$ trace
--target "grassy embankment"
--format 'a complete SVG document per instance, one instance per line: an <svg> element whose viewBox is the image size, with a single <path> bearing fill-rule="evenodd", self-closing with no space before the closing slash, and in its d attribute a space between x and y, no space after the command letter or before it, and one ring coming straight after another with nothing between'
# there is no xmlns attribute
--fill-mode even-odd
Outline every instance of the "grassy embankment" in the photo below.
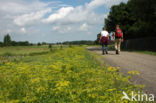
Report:
<svg viewBox="0 0 156 103"><path fill-rule="evenodd" d="M85 50L83 47L73 47L69 48L62 48L48 52L45 54L40 55L26 56L20 60L12 61L5 63L0 65L0 103L68 103L109 103L122 103L125 101L121 101L122 96L123 96L122 92L124 91L129 94L133 91L139 90L139 86L131 84L128 80L129 80L130 76L126 77L122 76L118 71L118 68L101 66L99 62L95 59L94 55ZM132 71L134 72L129 72L130 75L137 74L139 73Z"/></svg>

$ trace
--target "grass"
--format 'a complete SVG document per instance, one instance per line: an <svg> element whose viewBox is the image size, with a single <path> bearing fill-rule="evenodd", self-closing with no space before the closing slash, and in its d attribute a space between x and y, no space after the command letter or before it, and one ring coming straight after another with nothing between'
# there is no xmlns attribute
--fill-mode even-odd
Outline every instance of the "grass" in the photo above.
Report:
<svg viewBox="0 0 156 103"><path fill-rule="evenodd" d="M127 49L123 49L123 51L133 52L141 54L144 54L156 56L156 52L152 51L144 50L133 50Z"/></svg>
<svg viewBox="0 0 156 103"><path fill-rule="evenodd" d="M4 54L4 56L8 54L9 55L28 55L30 53L42 52L49 51L49 48L46 46L19 46L13 47L15 46L12 46L8 47L1 47L0 50L0 55L3 56Z"/></svg>
<svg viewBox="0 0 156 103"><path fill-rule="evenodd" d="M17 61L18 59L18 61L22 59L26 56L30 56L39 55L47 54L49 52L53 52L53 49L59 49L59 45L58 47L56 46L52 46L54 47L50 49L52 50L49 49L47 45L43 45L45 46L17 46L1 47L0 50L0 64L2 64L6 62L13 61Z"/></svg>
<svg viewBox="0 0 156 103"><path fill-rule="evenodd" d="M68 48L61 48L53 52L49 52L45 54L41 55L26 56L20 60L8 62L4 64L0 65L0 103L123 103L127 100L121 101L122 96L122 90L129 94L131 91L135 91L139 90L138 86L131 84L128 80L131 76L125 77L118 72L118 68L111 67L101 66L99 62L96 60L95 55L87 51L82 47L72 47ZM132 73L135 74L135 72Z"/></svg>
<svg viewBox="0 0 156 103"><path fill-rule="evenodd" d="M156 56L156 52L148 51L139 51L133 50L135 51L132 50L131 52L135 52L138 53L151 55Z"/></svg>
<svg viewBox="0 0 156 103"><path fill-rule="evenodd" d="M45 52L49 51L49 50L48 46L11 46L9 47L0 47L0 56L10 56L23 55L27 55L31 53Z"/></svg>

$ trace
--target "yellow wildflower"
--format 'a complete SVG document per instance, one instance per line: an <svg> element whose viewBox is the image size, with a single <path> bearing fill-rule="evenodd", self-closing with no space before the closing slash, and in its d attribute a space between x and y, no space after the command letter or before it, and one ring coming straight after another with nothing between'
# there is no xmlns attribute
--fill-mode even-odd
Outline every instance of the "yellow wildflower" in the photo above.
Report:
<svg viewBox="0 0 156 103"><path fill-rule="evenodd" d="M141 74L137 71L128 71L128 74L133 75L139 75Z"/></svg>

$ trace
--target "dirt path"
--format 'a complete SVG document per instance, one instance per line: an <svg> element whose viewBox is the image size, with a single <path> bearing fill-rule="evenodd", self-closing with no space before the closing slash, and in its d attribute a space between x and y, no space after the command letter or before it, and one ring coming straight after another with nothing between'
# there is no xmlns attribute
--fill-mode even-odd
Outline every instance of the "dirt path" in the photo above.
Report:
<svg viewBox="0 0 156 103"><path fill-rule="evenodd" d="M99 47L89 47L86 49L93 51L102 56L103 56L104 63L105 62L112 66L119 66L122 73L126 75L127 72L129 71L136 70L140 72L140 76L136 77L135 76L132 80L133 83L140 84L145 84L146 86L145 91L148 91L151 95L151 93L156 95L156 56L149 55L136 53L128 52L121 52L121 54L116 56L115 51L109 51L109 54L107 55L101 55L102 53L101 48Z"/></svg>

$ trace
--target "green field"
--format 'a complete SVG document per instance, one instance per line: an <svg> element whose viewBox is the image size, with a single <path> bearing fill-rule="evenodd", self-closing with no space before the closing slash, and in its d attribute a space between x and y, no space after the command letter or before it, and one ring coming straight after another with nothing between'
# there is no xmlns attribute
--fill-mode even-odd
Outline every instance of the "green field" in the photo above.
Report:
<svg viewBox="0 0 156 103"><path fill-rule="evenodd" d="M156 52L150 51L137 51L135 50L130 52L134 52L138 53L151 55L156 56Z"/></svg>
<svg viewBox="0 0 156 103"><path fill-rule="evenodd" d="M7 55L27 55L33 53L45 52L49 51L48 46L11 46L9 47L0 47L0 56Z"/></svg>
<svg viewBox="0 0 156 103"><path fill-rule="evenodd" d="M120 68L110 67L106 67L105 65L101 65L97 60L95 55L89 52L83 47L74 47L64 48L56 47L54 51L50 51L46 48L48 47L39 47L17 47L1 48L0 54L7 52L19 54L37 52L41 52L45 51L48 53L32 55L27 55L19 59L6 62L0 65L0 103L125 103L129 101L122 101L121 99L123 95L122 92L130 93L132 91L138 91L141 87L138 85L131 84L129 81L130 76L134 74L139 74L134 71L130 72L128 77L123 76L118 72Z"/></svg>

